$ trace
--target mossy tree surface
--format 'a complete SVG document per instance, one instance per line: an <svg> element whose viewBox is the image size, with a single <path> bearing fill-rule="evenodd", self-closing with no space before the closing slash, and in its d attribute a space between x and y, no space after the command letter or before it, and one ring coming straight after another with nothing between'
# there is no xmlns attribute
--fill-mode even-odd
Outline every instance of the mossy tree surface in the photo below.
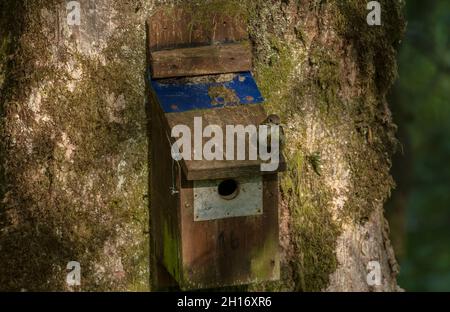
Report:
<svg viewBox="0 0 450 312"><path fill-rule="evenodd" d="M249 286L248 290L396 290L397 265L388 238L388 229L383 214L383 204L394 184L389 173L391 156L396 146L395 129L385 97L396 75L395 50L403 32L402 4L396 1L381 0L383 26L369 27L366 22L366 1L313 1L299 0L269 1L81 1L82 23L79 27L67 26L65 5L59 1L34 1L6 6L12 18L3 15L0 42L2 137L1 159L0 264L0 290L67 290L65 267L68 261L80 261L82 268L82 285L74 290L149 290L148 219L148 150L144 82L145 60L145 20L157 5L183 4L194 8L195 18L200 21L208 10L217 10L239 15L248 21L251 40L254 47L255 75L267 101L265 109L281 115L286 126L288 170L281 178L282 199L280 207L281 227L282 277L280 281ZM383 279L381 286L369 287L366 282L367 266L370 261L380 261Z"/></svg>

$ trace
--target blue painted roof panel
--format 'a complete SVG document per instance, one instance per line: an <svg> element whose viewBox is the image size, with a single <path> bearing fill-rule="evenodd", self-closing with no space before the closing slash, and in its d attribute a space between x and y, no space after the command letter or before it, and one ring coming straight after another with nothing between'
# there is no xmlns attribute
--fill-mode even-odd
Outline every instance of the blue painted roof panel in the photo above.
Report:
<svg viewBox="0 0 450 312"><path fill-rule="evenodd" d="M157 97L162 108L165 113L180 112L201 109L212 109L227 106L258 104L262 103L264 100L250 71L236 74L233 80L226 82L221 82L201 83L195 84L191 83L187 84L164 82L160 80L153 80L149 74L150 83ZM210 97L215 94L210 92L215 88L219 90L223 89L232 91L232 96L212 98Z"/></svg>

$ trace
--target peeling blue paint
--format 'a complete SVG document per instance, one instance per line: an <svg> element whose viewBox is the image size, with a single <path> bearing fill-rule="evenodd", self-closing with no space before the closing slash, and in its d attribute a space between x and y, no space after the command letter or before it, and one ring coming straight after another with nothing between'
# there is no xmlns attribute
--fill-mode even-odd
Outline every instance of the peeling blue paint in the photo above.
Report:
<svg viewBox="0 0 450 312"><path fill-rule="evenodd" d="M220 108L226 106L257 104L265 102L250 71L241 73L237 73L234 79L230 81L221 83L204 83L192 84L194 83L185 84L169 82L164 82L164 80L154 80L148 73L148 78L162 108L165 113L180 112L203 109L211 109ZM212 99L209 94L210 87L224 87L233 91L239 100L239 103L234 103L226 102L226 98L220 97Z"/></svg>

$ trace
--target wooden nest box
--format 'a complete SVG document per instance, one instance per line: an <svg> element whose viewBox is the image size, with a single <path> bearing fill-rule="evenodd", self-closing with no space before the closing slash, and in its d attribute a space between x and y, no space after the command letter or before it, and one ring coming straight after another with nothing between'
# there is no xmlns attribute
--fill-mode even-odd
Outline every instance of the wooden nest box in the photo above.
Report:
<svg viewBox="0 0 450 312"><path fill-rule="evenodd" d="M175 285L183 289L213 288L275 280L279 279L280 271L279 259L278 174L285 166L282 160L277 170L268 172L261 171L261 160L195 160L196 146L192 148L193 158L176 161L172 156L172 146L176 139L171 137L172 129L178 125L185 125L195 133L194 117L202 117L202 127L217 125L222 128L225 135L227 125L260 125L267 117L262 104L263 99L252 75L252 53L245 24L239 18L211 12L210 22L195 23L190 12L180 9L163 9L157 11L148 21L147 27L148 69L147 87L151 114L151 248L153 259L152 278L155 289L166 289Z"/></svg>

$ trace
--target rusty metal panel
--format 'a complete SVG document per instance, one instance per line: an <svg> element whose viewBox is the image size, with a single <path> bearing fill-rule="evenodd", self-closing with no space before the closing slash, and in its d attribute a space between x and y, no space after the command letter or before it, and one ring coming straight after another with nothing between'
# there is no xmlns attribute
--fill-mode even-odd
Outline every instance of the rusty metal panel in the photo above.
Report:
<svg viewBox="0 0 450 312"><path fill-rule="evenodd" d="M258 176L252 177L221 180L210 180L194 181L194 221L204 221L256 215L261 215L263 212L263 187L262 176ZM224 192L221 189L225 182L231 185ZM233 180L236 184L236 190L233 192Z"/></svg>

